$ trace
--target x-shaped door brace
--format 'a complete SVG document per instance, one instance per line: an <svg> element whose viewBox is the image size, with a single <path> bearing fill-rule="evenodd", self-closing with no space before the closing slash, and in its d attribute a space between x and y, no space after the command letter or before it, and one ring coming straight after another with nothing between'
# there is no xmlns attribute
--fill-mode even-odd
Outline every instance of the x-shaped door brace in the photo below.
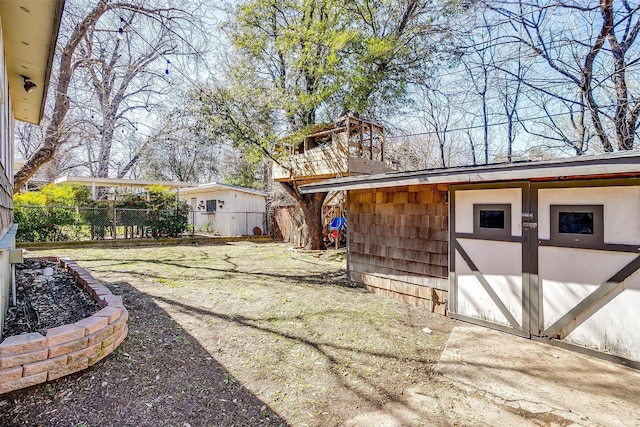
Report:
<svg viewBox="0 0 640 427"><path fill-rule="evenodd" d="M460 244L458 240L455 241L455 249L461 256L479 282L507 320L513 329L523 330L521 326L496 293L487 280L479 270L473 261Z"/></svg>
<svg viewBox="0 0 640 427"><path fill-rule="evenodd" d="M541 336L562 339L568 335L591 316L624 290L624 281L640 269L640 256L638 256L610 278L563 316L542 332Z"/></svg>

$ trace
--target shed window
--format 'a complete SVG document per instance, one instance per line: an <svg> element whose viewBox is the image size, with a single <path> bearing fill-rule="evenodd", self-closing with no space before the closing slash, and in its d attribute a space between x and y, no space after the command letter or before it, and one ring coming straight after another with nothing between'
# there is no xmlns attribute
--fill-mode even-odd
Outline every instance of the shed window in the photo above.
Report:
<svg viewBox="0 0 640 427"><path fill-rule="evenodd" d="M512 231L511 226L511 204L473 204L473 237L489 240L497 240L510 239Z"/></svg>
<svg viewBox="0 0 640 427"><path fill-rule="evenodd" d="M555 245L575 247L595 248L604 245L604 226L603 205L550 205L550 242Z"/></svg>
<svg viewBox="0 0 640 427"><path fill-rule="evenodd" d="M581 212L561 211L558 213L559 217L559 227L558 232L565 234L569 233L572 234L594 234L594 212Z"/></svg>
<svg viewBox="0 0 640 427"><path fill-rule="evenodd" d="M505 223L505 214L504 210L480 210L479 214L480 216L480 222L479 224L480 228L497 229L504 229Z"/></svg>
<svg viewBox="0 0 640 427"><path fill-rule="evenodd" d="M206 200L206 212L216 212L217 206L217 200L213 199L214 200Z"/></svg>

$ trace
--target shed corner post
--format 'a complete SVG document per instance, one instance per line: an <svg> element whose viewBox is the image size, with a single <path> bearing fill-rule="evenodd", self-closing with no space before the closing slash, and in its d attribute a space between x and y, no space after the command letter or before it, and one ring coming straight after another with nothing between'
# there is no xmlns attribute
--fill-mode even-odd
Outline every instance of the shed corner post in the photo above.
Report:
<svg viewBox="0 0 640 427"><path fill-rule="evenodd" d="M449 187L447 193L449 209L448 224L449 237L448 242L449 268L448 298L447 309L448 314L449 312L457 313L457 303L456 294L457 288L456 283L455 260L455 190Z"/></svg>

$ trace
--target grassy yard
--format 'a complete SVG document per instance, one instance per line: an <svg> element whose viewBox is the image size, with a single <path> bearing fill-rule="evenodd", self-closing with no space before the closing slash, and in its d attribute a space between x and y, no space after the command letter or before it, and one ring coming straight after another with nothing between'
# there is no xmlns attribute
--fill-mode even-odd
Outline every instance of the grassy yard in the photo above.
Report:
<svg viewBox="0 0 640 427"><path fill-rule="evenodd" d="M68 419L95 425L104 412L95 401L105 395L128 402L115 425L247 425L231 411L241 411L248 421L276 425L313 426L340 425L364 413L377 410L390 403L402 404L406 389L425 386L430 382L432 364L437 360L451 328L451 320L349 286L344 273L344 253L330 252L321 255L293 252L286 244L246 242L212 246L195 246L57 250L30 252L34 255L68 255L123 297L130 312L130 333L121 350L84 373L15 395L1 410L11 414L11 420L37 420L47 410L53 410L64 421L64 397L55 396L68 388L74 392L74 405L84 405L86 419L70 412L63 425L70 425ZM107 382L108 386L84 390L73 382ZM125 387L108 390L117 375L126 376ZM138 392L143 381L154 383L145 395ZM55 388L47 404L37 401L47 397L46 387ZM153 405L173 405L173 411L155 409ZM153 406L133 403L139 398ZM222 418L210 418L216 410ZM433 334L421 331L428 325ZM217 369L199 361L203 358ZM259 405L252 413L247 407ZM214 401L218 409L208 407Z"/></svg>

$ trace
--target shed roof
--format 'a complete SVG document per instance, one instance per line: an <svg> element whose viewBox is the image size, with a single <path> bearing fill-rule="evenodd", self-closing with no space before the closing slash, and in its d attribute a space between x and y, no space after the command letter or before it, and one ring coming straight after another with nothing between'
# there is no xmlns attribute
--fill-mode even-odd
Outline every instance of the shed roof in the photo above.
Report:
<svg viewBox="0 0 640 427"><path fill-rule="evenodd" d="M300 193L309 193L344 190L350 190L392 187L404 185L477 183L534 180L540 181L549 180L584 179L584 178L633 176L640 177L640 151L634 151L612 153L590 156L583 156L543 161L532 161L433 169L405 172L390 172L374 175L345 177L300 186Z"/></svg>
<svg viewBox="0 0 640 427"><path fill-rule="evenodd" d="M212 182L186 188L182 188L180 191L181 194L197 193L201 192L210 191L231 190L266 197L267 193L262 191L248 188L244 187L237 186Z"/></svg>

